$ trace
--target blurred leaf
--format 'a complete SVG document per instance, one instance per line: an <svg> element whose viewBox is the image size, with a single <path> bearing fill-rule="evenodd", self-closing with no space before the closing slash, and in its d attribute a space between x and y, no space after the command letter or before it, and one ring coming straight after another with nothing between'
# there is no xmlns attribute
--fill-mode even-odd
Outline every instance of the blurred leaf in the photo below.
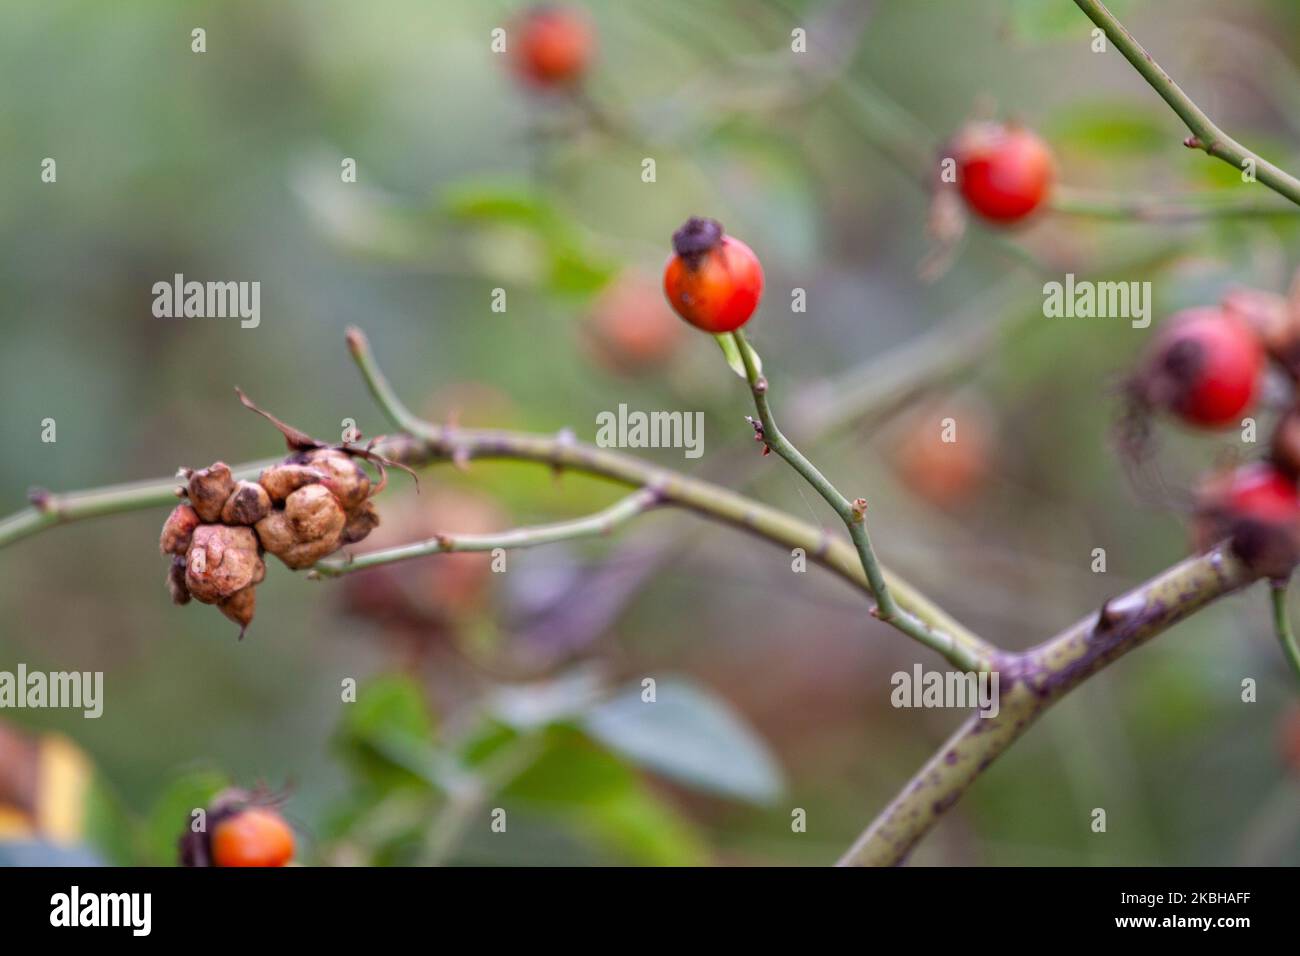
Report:
<svg viewBox="0 0 1300 956"><path fill-rule="evenodd" d="M138 824L128 813L117 794L109 789L98 775L94 779L86 796L84 822L85 842L112 863L118 865L132 865L140 862L136 857L139 849L135 842Z"/></svg>
<svg viewBox="0 0 1300 956"><path fill-rule="evenodd" d="M770 803L784 788L780 768L763 741L753 733L728 705L700 685L677 679L659 681L654 702L643 702L639 685L591 709L580 724L587 733L629 759L664 776L694 788L757 803Z"/></svg>
<svg viewBox="0 0 1300 956"><path fill-rule="evenodd" d="M579 227L531 185L514 182L471 182L449 186L442 194L441 207L450 217L463 223L498 229L503 227L526 230L542 243L546 264L544 279L549 290L555 293L587 295L605 285L618 270L617 264L591 250ZM493 270L504 274L518 274L511 258L508 268Z"/></svg>
<svg viewBox="0 0 1300 956"><path fill-rule="evenodd" d="M645 784L627 765L584 735L570 728L554 727L546 731L544 752L501 792L504 806L513 798L557 816L568 826L634 863L653 865L698 865L706 861L707 852L699 836L679 814L650 791Z"/></svg>
<svg viewBox="0 0 1300 956"><path fill-rule="evenodd" d="M148 815L144 832L144 849L149 865L175 865L178 857L178 841L193 820L192 814L195 809L206 807L214 796L230 784L226 775L211 769L189 773L174 780L155 802Z"/></svg>
<svg viewBox="0 0 1300 956"><path fill-rule="evenodd" d="M1009 0L1008 27L1013 38L1020 41L1030 42L1089 35L1094 28L1093 22L1072 3L1037 0ZM1129 7L1128 0L1109 0L1107 6L1116 16L1122 18Z"/></svg>
<svg viewBox="0 0 1300 956"><path fill-rule="evenodd" d="M491 692L485 703L487 710L505 724L518 730L530 730L577 718L595 704L604 693L603 682L599 670L593 667L579 667L570 670L551 680L527 684L501 686Z"/></svg>
<svg viewBox="0 0 1300 956"><path fill-rule="evenodd" d="M1167 111L1136 106L1132 103L1106 100L1089 102L1071 107L1065 107L1055 115L1048 128L1048 136L1054 147L1065 151L1078 150L1111 155L1118 152L1131 153L1156 153L1176 146L1182 128L1176 119L1171 120Z"/></svg>
<svg viewBox="0 0 1300 956"><path fill-rule="evenodd" d="M381 733L398 733L421 740L429 740L433 732L433 722L424 701L422 690L416 682L406 676L385 676L368 682L358 689L356 701L347 708L342 732L351 740L366 741Z"/></svg>
<svg viewBox="0 0 1300 956"><path fill-rule="evenodd" d="M443 208L454 218L480 222L508 222L528 226L539 232L550 234L560 228L551 204L529 185L521 183L501 182L465 182L448 187L442 194Z"/></svg>
<svg viewBox="0 0 1300 956"><path fill-rule="evenodd" d="M448 787L456 772L433 744L434 725L419 685L406 676L389 676L374 680L359 688L356 702L350 705L339 733L339 745L356 770L367 782L384 790L409 785Z"/></svg>

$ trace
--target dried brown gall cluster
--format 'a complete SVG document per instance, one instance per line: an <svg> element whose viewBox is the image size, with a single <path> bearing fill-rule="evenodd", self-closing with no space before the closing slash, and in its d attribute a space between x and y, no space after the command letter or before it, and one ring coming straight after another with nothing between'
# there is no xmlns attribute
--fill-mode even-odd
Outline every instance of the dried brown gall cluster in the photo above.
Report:
<svg viewBox="0 0 1300 956"><path fill-rule="evenodd" d="M256 587L265 577L264 553L269 552L293 570L307 568L346 545L362 541L380 522L371 497L383 488L383 460L368 450L324 445L266 415L284 433L292 452L282 461L265 469L256 482L235 480L230 467L221 461L201 470L182 469L179 475L186 483L177 494L187 500L172 511L163 527L160 542L161 553L172 557L166 584L176 605L187 604L191 598L212 605L241 626L241 636L255 615ZM382 478L374 484L357 459L378 463ZM264 414L245 399L245 405Z"/></svg>

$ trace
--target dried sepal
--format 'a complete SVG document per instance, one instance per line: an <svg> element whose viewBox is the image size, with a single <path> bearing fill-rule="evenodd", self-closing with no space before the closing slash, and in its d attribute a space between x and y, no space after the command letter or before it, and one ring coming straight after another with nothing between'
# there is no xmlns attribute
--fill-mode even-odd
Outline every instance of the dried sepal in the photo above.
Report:
<svg viewBox="0 0 1300 956"><path fill-rule="evenodd" d="M326 444L310 437L308 434L285 423L270 413L260 408L237 386L235 390L243 405L271 422L283 435L290 450L297 451L326 447Z"/></svg>

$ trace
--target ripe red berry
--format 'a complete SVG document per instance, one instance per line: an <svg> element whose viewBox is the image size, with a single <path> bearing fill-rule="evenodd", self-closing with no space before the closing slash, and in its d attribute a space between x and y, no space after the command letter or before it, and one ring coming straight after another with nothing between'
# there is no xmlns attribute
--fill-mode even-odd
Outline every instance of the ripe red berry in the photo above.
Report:
<svg viewBox="0 0 1300 956"><path fill-rule="evenodd" d="M292 858L294 849L293 831L278 813L266 807L251 807L226 817L216 824L212 836L212 861L218 867L278 867L286 865Z"/></svg>
<svg viewBox="0 0 1300 956"><path fill-rule="evenodd" d="M746 323L755 311L763 291L763 272L757 257L745 243L725 234L720 223L711 219L692 217L673 236L674 253L667 262L664 275L664 291L674 310L689 323L705 331L717 334L733 331Z"/></svg>
<svg viewBox="0 0 1300 956"><path fill-rule="evenodd" d="M667 306L654 278L639 272L628 271L618 277L597 297L584 322L585 341L594 359L605 368L625 374L635 374L661 368L672 356L688 333Z"/></svg>
<svg viewBox="0 0 1300 956"><path fill-rule="evenodd" d="M1257 335L1235 316L1214 308L1195 308L1177 314L1162 327L1145 364L1134 384L1135 393L1148 405L1170 411L1192 425L1209 428L1222 427L1237 424L1256 396L1265 365L1265 354Z"/></svg>
<svg viewBox="0 0 1300 956"><path fill-rule="evenodd" d="M969 207L988 221L1009 224L1022 220L1040 206L1047 196L1054 178L1054 160L1045 142L1033 132L1020 126L995 123L976 123L968 126L959 134L955 144L958 182L961 192Z"/></svg>
<svg viewBox="0 0 1300 956"><path fill-rule="evenodd" d="M1287 577L1300 557L1300 494L1295 479L1269 462L1253 462L1228 471L1212 475L1198 491L1195 532L1197 546L1203 551L1225 537L1230 540L1233 551L1260 574L1271 577Z"/></svg>
<svg viewBox="0 0 1300 956"><path fill-rule="evenodd" d="M595 43L594 32L584 14L569 7L542 4L531 8L523 13L509 32L511 61L517 74L527 83L540 88L554 88L571 86L581 79L593 55Z"/></svg>

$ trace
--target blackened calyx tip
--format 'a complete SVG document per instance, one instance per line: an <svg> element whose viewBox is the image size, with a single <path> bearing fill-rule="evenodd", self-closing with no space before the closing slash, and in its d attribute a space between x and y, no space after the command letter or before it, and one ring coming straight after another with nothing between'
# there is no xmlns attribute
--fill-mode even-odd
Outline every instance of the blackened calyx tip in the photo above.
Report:
<svg viewBox="0 0 1300 956"><path fill-rule="evenodd" d="M672 240L675 253L686 260L696 259L715 248L721 243L724 233L723 227L717 220L699 217L690 217L673 235Z"/></svg>

